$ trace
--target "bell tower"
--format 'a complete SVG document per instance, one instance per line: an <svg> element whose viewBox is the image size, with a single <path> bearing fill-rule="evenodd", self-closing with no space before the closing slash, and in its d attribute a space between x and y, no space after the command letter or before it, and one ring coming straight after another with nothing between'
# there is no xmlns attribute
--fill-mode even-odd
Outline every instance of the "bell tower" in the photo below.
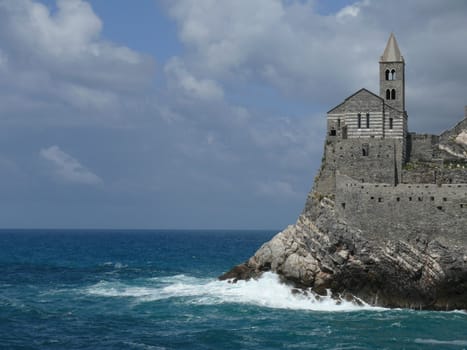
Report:
<svg viewBox="0 0 467 350"><path fill-rule="evenodd" d="M386 104L402 112L405 112L405 64L404 59L400 52L396 39L393 33L391 33L383 54L380 59L380 97L384 99Z"/></svg>

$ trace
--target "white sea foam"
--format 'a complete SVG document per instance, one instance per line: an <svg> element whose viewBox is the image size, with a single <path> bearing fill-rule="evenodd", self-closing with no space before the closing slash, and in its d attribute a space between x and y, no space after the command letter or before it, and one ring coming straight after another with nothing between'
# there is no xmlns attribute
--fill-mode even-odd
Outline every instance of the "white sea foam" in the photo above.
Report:
<svg viewBox="0 0 467 350"><path fill-rule="evenodd" d="M128 267L128 265L123 264L119 262L113 262L109 261L102 264L104 266L109 267L109 266L113 267L117 269L120 269Z"/></svg>
<svg viewBox="0 0 467 350"><path fill-rule="evenodd" d="M459 346L467 346L467 340L443 340L429 339L425 339L417 338L416 340L415 338L415 343L421 344L440 345Z"/></svg>
<svg viewBox="0 0 467 350"><path fill-rule="evenodd" d="M310 293L306 294L294 293L290 287L280 282L278 275L271 273L265 273L259 280L239 281L235 283L231 283L209 279L202 279L181 275L159 278L154 278L138 284L134 285L102 281L86 289L86 293L97 296L112 297L130 297L139 302L147 302L173 298L182 298L188 303L208 305L227 303L237 303L254 305L271 308L322 311L342 311L375 310L384 310L381 308L373 307L364 303L360 305L344 300L335 300L329 296L317 297Z"/></svg>

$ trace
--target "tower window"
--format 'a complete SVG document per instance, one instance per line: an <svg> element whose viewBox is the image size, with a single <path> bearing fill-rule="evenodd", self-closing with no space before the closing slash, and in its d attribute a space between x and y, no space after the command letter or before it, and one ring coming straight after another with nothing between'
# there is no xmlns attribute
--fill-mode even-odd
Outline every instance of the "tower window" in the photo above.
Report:
<svg viewBox="0 0 467 350"><path fill-rule="evenodd" d="M389 129L393 129L393 118L389 118Z"/></svg>
<svg viewBox="0 0 467 350"><path fill-rule="evenodd" d="M385 72L385 78L386 80L390 80L390 71L387 69Z"/></svg>
<svg viewBox="0 0 467 350"><path fill-rule="evenodd" d="M393 68L391 71L390 80L395 80L396 78L396 72Z"/></svg>
<svg viewBox="0 0 467 350"><path fill-rule="evenodd" d="M361 113L358 113L357 117L358 119L357 121L358 125L358 129L362 128L361 127Z"/></svg>
<svg viewBox="0 0 467 350"><path fill-rule="evenodd" d="M391 94L391 99L394 100L396 99L396 90L394 89L392 89Z"/></svg>
<svg viewBox="0 0 467 350"><path fill-rule="evenodd" d="M386 92L386 100L390 100L391 96L391 93L389 89L387 89Z"/></svg>
<svg viewBox="0 0 467 350"><path fill-rule="evenodd" d="M370 114L368 113L366 113L366 128L370 128Z"/></svg>
<svg viewBox="0 0 467 350"><path fill-rule="evenodd" d="M342 119L338 118L337 123L337 127L340 128L341 126L341 120Z"/></svg>

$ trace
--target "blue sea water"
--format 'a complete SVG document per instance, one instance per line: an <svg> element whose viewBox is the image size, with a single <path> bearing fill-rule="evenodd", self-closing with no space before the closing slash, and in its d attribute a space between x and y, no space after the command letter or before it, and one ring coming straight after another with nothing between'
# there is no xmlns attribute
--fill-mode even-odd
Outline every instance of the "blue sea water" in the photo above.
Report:
<svg viewBox="0 0 467 350"><path fill-rule="evenodd" d="M0 234L0 349L373 349L467 349L467 314L463 312L437 312L385 309L354 305L347 302L338 303L328 298L317 300L311 295L306 297L294 294L271 273L258 280L233 284L216 280L217 276L251 256L261 244L274 236L274 231L201 231L73 230L2 230Z"/></svg>

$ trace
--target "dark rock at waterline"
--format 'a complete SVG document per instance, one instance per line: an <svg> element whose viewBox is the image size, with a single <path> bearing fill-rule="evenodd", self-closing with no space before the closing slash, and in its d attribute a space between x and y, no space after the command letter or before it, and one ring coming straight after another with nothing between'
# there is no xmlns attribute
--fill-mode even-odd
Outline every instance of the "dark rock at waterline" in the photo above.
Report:
<svg viewBox="0 0 467 350"><path fill-rule="evenodd" d="M334 203L331 199L325 197L315 200L299 218L295 224L288 227L262 246L248 261L235 267L220 277L221 280L245 280L259 277L266 271L275 272L286 282L300 289L310 289L319 294L325 295L329 289L333 295L345 296L347 300L356 297L369 304L378 306L438 310L467 309L467 259L466 242L458 239L456 241L445 237L429 238L423 234L413 235L408 232L401 232L398 239L373 234L367 235L339 220L335 214ZM384 232L383 228L375 228L376 232Z"/></svg>

